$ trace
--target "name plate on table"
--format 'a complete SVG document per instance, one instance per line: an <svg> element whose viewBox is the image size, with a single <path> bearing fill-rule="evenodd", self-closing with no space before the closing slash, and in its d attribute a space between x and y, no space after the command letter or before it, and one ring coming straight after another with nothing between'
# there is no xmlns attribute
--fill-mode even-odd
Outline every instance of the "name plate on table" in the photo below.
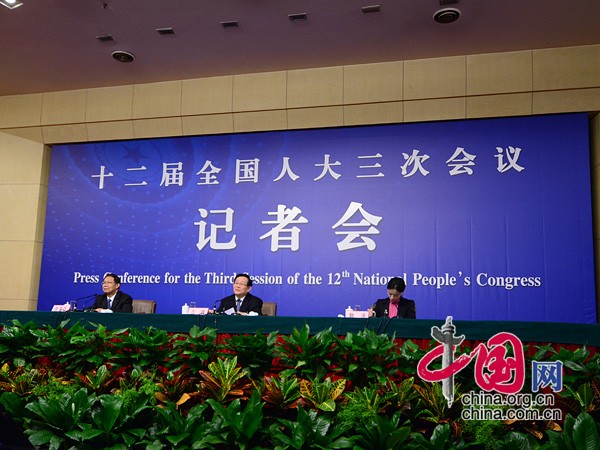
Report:
<svg viewBox="0 0 600 450"><path fill-rule="evenodd" d="M67 304L59 305L61 304L55 305L53 306L51 311L54 312L67 312L71 310L71 306L68 302Z"/></svg>
<svg viewBox="0 0 600 450"><path fill-rule="evenodd" d="M347 311L346 313L346 317L349 318L369 318L370 316L370 312L368 311Z"/></svg>
<svg viewBox="0 0 600 450"><path fill-rule="evenodd" d="M200 315L204 315L208 314L209 310L209 308L207 307L197 307L193 308L188 308L188 310L187 314Z"/></svg>

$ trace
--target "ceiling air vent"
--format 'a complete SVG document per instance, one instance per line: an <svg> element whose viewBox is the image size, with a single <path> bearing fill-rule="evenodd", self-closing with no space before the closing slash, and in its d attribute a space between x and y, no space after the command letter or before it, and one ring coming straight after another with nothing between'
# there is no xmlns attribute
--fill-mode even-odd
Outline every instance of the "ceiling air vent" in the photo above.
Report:
<svg viewBox="0 0 600 450"><path fill-rule="evenodd" d="M455 8L443 8L434 13L433 18L436 22L443 24L454 23L460 16L460 11Z"/></svg>
<svg viewBox="0 0 600 450"><path fill-rule="evenodd" d="M116 61L124 63L128 63L134 61L135 57L132 53L125 51L114 51L113 53L112 51L112 56Z"/></svg>

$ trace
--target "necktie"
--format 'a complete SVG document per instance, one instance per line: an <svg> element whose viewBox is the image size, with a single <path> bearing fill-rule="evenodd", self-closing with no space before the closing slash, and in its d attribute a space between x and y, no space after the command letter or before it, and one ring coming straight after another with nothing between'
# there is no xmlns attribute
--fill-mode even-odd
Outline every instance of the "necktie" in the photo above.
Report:
<svg viewBox="0 0 600 450"><path fill-rule="evenodd" d="M242 300L238 299L236 301L236 311L240 312L239 311L241 306Z"/></svg>
<svg viewBox="0 0 600 450"><path fill-rule="evenodd" d="M111 309L112 308L112 304L113 300L112 299L108 299L108 309Z"/></svg>

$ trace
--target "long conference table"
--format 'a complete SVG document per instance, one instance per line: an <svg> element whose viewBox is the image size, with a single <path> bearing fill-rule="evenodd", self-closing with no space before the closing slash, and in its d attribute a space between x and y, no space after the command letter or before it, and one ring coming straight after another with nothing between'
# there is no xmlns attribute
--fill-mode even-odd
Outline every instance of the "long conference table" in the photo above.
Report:
<svg viewBox="0 0 600 450"><path fill-rule="evenodd" d="M403 339L431 339L431 329L435 326L441 328L444 324L446 317L436 320L425 320L362 318L268 316L187 315L179 314L128 314L122 313L104 314L88 312L0 311L0 327L11 324L16 320L23 324L33 321L41 326L59 327L64 321L64 326L68 328L78 322L85 327L95 328L98 324L112 330L127 328L145 328L152 327L170 332L188 332L193 326L215 328L218 333L231 334L243 334L260 332L269 333L276 330L279 334L291 334L295 328L300 329L306 324L313 334L331 328L333 333L343 336L350 332L356 333L365 329ZM589 347L600 347L600 325L545 322L485 321L458 321L452 321L456 328L456 336L463 335L469 341L485 341L500 332L511 332L525 343L547 343L585 345Z"/></svg>

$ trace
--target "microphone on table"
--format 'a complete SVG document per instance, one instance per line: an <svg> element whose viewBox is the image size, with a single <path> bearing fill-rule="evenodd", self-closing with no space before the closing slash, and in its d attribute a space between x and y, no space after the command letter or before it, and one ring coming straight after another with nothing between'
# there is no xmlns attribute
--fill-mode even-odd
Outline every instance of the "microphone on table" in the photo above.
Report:
<svg viewBox="0 0 600 450"><path fill-rule="evenodd" d="M89 303L89 300L94 299L98 294L95 293L90 295L85 296L75 299L75 305L74 310L78 310L78 302L81 300L88 300L84 302L83 303L84 306L87 303ZM83 308L82 311L85 311L86 309L87 308Z"/></svg>
<svg viewBox="0 0 600 450"><path fill-rule="evenodd" d="M221 304L222 299L217 299L219 300L215 300L213 308L213 314L221 314L217 312L217 303Z"/></svg>

